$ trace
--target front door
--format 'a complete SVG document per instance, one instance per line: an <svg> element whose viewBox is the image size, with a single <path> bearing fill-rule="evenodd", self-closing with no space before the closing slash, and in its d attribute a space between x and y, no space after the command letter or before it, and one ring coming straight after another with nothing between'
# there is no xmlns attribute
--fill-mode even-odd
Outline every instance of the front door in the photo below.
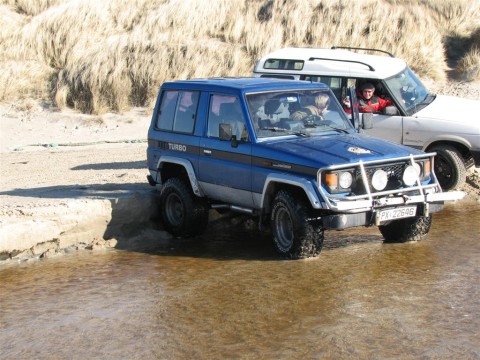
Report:
<svg viewBox="0 0 480 360"><path fill-rule="evenodd" d="M245 117L238 98L234 96L218 94L211 94L210 99L206 133L200 142L199 167L198 179L206 194L213 199L221 199L235 205L249 207L253 207L253 200L251 192L252 181L251 146L245 124ZM220 124L229 124L232 131L232 137L227 140L220 140Z"/></svg>
<svg viewBox="0 0 480 360"><path fill-rule="evenodd" d="M404 135L403 132L403 120L402 116L398 115L373 114L373 129L364 130L369 135L390 141L400 144L402 144Z"/></svg>

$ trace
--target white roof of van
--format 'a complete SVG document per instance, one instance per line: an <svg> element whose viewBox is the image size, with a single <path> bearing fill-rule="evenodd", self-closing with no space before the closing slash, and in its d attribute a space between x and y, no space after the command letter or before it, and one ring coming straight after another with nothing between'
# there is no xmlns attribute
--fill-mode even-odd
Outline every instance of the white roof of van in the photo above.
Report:
<svg viewBox="0 0 480 360"><path fill-rule="evenodd" d="M271 53L261 58L253 72L260 73L273 73L284 74L288 73L295 74L315 75L318 74L336 76L346 76L379 79L387 78L396 74L404 70L407 65L404 60L386 55L373 55L363 54L353 51L342 49L304 48L282 48ZM287 70L265 69L262 67L267 59L280 59L303 60L304 64L303 70Z"/></svg>

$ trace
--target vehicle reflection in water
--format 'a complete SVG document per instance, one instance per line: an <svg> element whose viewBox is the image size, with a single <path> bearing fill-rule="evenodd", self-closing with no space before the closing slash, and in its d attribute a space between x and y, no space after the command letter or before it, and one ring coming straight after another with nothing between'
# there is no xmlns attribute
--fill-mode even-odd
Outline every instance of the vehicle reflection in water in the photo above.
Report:
<svg viewBox="0 0 480 360"><path fill-rule="evenodd" d="M431 358L479 358L480 306L480 256L479 233L480 205L464 203L450 206L435 216L431 233L424 241L408 244L383 244L377 228L351 230L342 232L327 232L324 250L318 258L298 261L278 260L268 235L236 229L229 232L214 227L202 239L170 241L166 246L148 252L128 251L83 252L45 260L1 267L0 341L2 358L112 358L147 359L206 358L400 358L404 359Z"/></svg>

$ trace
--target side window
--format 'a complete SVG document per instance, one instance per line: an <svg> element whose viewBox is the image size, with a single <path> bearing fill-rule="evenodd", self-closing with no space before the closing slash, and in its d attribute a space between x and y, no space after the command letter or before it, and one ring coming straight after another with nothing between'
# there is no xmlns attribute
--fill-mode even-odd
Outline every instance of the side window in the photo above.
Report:
<svg viewBox="0 0 480 360"><path fill-rule="evenodd" d="M342 78L340 77L320 76L308 75L304 75L299 79L303 80L315 82L320 82L325 84L330 87L332 91L335 95L338 100L340 101L345 95L343 95L342 90Z"/></svg>
<svg viewBox="0 0 480 360"><path fill-rule="evenodd" d="M178 102L174 123L174 131L185 133L192 133L194 128L195 122L195 118L198 102L199 96L199 92L188 91L184 91L179 93Z"/></svg>
<svg viewBox="0 0 480 360"><path fill-rule="evenodd" d="M194 128L195 118L199 96L199 92L193 91L187 91L167 90L162 93L161 103L156 125L160 130L176 131L184 133L192 133Z"/></svg>
<svg viewBox="0 0 480 360"><path fill-rule="evenodd" d="M266 78L270 78L285 79L292 80L296 78L292 75L288 75L270 74L263 74L259 77Z"/></svg>
<svg viewBox="0 0 480 360"><path fill-rule="evenodd" d="M208 119L208 124L207 137L219 137L219 130L220 124L229 124L232 131L232 136L236 136L238 140L248 141L248 138L245 119L241 108L240 101L237 97L233 96L219 95L212 95L210 99L210 103Z"/></svg>
<svg viewBox="0 0 480 360"><path fill-rule="evenodd" d="M158 117L156 122L156 126L158 129L171 131L173 128L173 124L175 112L176 105L178 96L178 91L163 91L161 99L160 110L159 109Z"/></svg>

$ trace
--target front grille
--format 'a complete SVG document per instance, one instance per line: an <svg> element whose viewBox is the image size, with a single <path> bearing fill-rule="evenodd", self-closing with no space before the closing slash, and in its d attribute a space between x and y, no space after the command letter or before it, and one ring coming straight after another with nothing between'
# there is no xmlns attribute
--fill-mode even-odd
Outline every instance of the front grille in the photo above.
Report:
<svg viewBox="0 0 480 360"><path fill-rule="evenodd" d="M371 181L374 173L379 169L381 169L387 173L388 177L388 182L386 188L381 191L399 189L403 187L402 177L405 168L408 164L405 162L401 163L383 164L376 166L371 166L365 167L365 172L367 176L368 185L370 186L370 192L375 193L375 189L371 185ZM352 193L355 195L363 195L367 193L367 191L362 180L362 174L360 168L356 168L354 175L354 184L352 188Z"/></svg>

